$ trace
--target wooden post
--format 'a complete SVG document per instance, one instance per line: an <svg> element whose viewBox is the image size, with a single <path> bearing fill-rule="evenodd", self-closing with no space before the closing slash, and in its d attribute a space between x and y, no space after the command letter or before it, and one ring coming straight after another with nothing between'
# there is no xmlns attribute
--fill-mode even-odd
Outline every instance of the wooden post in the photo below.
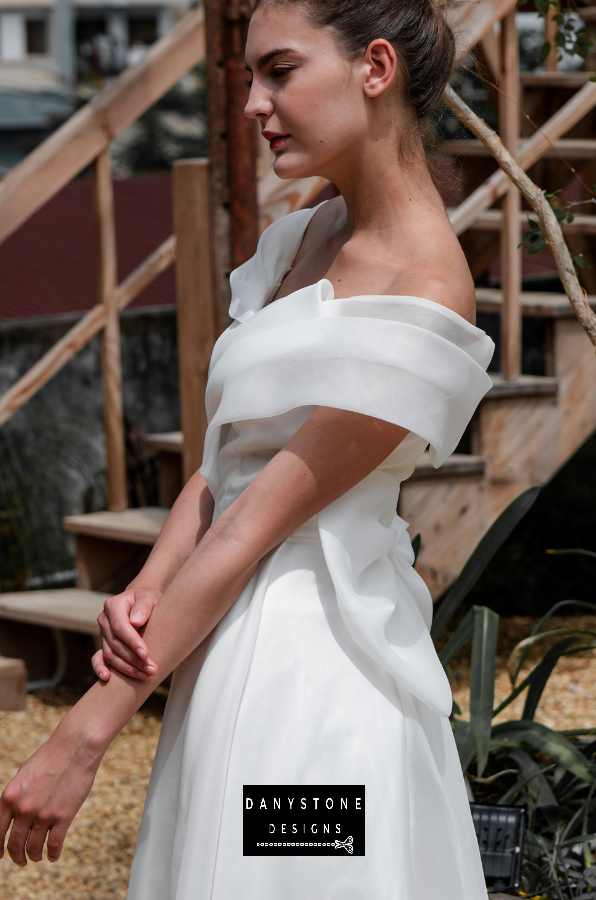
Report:
<svg viewBox="0 0 596 900"><path fill-rule="evenodd" d="M211 211L216 327L218 335L230 324L228 310L230 299L229 272L247 259L255 252L258 237L257 170L257 148L254 122L246 119L243 111L248 95L244 65L244 51L251 10L249 0L204 0L207 55L207 83Z"/></svg>
<svg viewBox="0 0 596 900"><path fill-rule="evenodd" d="M503 377L508 380L514 380L519 377L521 369L521 312L520 301L521 279L521 252L518 248L520 240L520 224L521 196L516 186L511 183L502 199L503 217L501 231L501 283L503 299L501 318L501 366ZM500 138L513 157L517 158L520 123L519 103L520 99L517 36L515 25L515 9L501 21L501 70L499 103Z"/></svg>
<svg viewBox="0 0 596 900"><path fill-rule="evenodd" d="M181 427L184 436L183 453L183 481L185 484L201 465L204 439L207 423L205 407L205 393L209 365L214 339L214 311L211 260L211 231L209 211L209 164L207 160L180 160L174 164L173 178L174 227L177 241L176 272L178 306L177 315L180 386Z"/></svg>
<svg viewBox="0 0 596 900"><path fill-rule="evenodd" d="M121 511L127 508L126 463L123 408L119 317L116 294L117 278L116 244L110 150L108 146L94 161L94 185L99 267L99 300L105 307L105 322L101 343L101 359L107 468L108 509L112 511Z"/></svg>
<svg viewBox="0 0 596 900"><path fill-rule="evenodd" d="M558 28L557 23L553 20L553 16L558 13L560 8L551 8L545 18L544 35L544 41L550 41L551 49L549 54L545 61L544 66L546 72L558 72L557 49L555 45L555 39Z"/></svg>

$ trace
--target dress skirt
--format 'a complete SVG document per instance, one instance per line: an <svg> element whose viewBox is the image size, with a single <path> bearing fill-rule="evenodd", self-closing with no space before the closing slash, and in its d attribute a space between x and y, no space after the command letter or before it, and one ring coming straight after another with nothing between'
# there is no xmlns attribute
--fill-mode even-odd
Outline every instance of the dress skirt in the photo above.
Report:
<svg viewBox="0 0 596 900"><path fill-rule="evenodd" d="M457 753L448 719L436 715L403 690L354 643L342 619L318 535L306 526L265 559L246 589L208 639L175 672L132 871L128 900L438 900L480 900L487 896L478 867L478 854ZM243 785L365 785L365 856L243 856Z"/></svg>

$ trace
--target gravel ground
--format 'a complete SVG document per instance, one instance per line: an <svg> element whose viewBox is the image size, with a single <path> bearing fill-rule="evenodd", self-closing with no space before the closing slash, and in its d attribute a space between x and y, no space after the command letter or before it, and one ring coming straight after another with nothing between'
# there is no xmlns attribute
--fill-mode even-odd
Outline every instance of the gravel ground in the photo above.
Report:
<svg viewBox="0 0 596 900"><path fill-rule="evenodd" d="M20 869L6 859L0 861L0 900L125 900L127 880L165 703L166 690L158 690L112 744L100 768L93 790L70 830L62 857L57 864L39 863ZM29 696L27 711L15 713L0 712L0 786L4 785L19 767L52 732L62 717L83 692L84 686L71 685ZM556 729L590 728L596 725L596 651L561 660L550 680L538 710L537 719ZM535 620L519 617L501 619L499 644L500 650L496 691L498 703L509 691L509 677L505 668L507 658L516 642L527 636ZM452 665L458 682L454 684L454 696L466 716L470 653L464 650ZM596 617L582 616L557 621L552 627L572 626L596 629ZM511 712L499 718L519 717L523 706L523 696L512 705Z"/></svg>

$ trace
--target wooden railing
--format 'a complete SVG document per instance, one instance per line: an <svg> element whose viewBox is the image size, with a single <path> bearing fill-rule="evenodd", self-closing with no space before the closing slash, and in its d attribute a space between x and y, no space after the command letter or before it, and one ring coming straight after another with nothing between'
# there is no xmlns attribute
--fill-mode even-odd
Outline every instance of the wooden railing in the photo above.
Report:
<svg viewBox="0 0 596 900"><path fill-rule="evenodd" d="M99 260L99 301L0 400L0 425L23 406L41 387L98 334L102 335L101 357L107 460L109 509L122 511L127 505L119 323L119 313L175 260L177 269L178 317L185 478L199 466L205 422L202 399L214 333L208 189L208 164L204 161L184 161L173 167L175 233L118 286L110 150L110 143L206 55L203 11L199 8L187 14L168 35L155 44L139 64L127 71L59 129L0 183L0 243L17 230L26 220L89 164L93 164ZM458 35L460 56L484 39L487 58L493 59L504 95L500 112L504 142L527 169L596 104L596 84L586 84L535 136L518 145L519 97L514 20L516 0L453 0L448 15ZM449 215L457 235L481 218L492 204L504 196L501 230L503 269L503 370L506 378L516 378L520 371L521 339L520 316L519 195L499 169ZM304 204L321 188L321 180L284 185L270 173L263 173L260 182L261 225ZM502 20L500 47L495 43L493 25ZM262 214L268 196L271 212Z"/></svg>

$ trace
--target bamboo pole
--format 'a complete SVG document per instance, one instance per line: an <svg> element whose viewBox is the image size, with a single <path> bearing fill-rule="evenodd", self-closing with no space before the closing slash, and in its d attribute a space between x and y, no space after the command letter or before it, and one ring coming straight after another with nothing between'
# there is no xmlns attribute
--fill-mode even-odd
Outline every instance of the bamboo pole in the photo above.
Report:
<svg viewBox="0 0 596 900"><path fill-rule="evenodd" d="M505 177L512 180L517 186L534 210L545 233L546 238L556 264L565 292L578 319L596 349L596 314L592 310L576 275L570 253L564 239L562 231L550 206L543 193L531 180L506 149L497 135L480 117L476 115L449 86L443 96L445 102L461 120L490 151L503 171Z"/></svg>
<svg viewBox="0 0 596 900"><path fill-rule="evenodd" d="M205 406L205 392L215 330L209 206L209 164L206 159L177 161L173 169L173 188L174 220L177 243L176 264L178 337L181 426L184 437L183 450L183 480L185 484L201 465L207 421Z"/></svg>
<svg viewBox="0 0 596 900"><path fill-rule="evenodd" d="M596 83L588 82L543 125L539 131L523 144L519 151L518 164L524 170L532 165L550 148L551 144L568 131L596 105ZM450 220L456 234L460 235L469 227L481 213L502 197L508 188L509 178L505 172L499 170L491 176L450 213ZM443 100L449 105L446 93Z"/></svg>
<svg viewBox="0 0 596 900"><path fill-rule="evenodd" d="M94 185L98 248L99 276L99 299L105 310L105 322L101 344L101 363L103 392L104 424L106 443L108 502L108 510L121 511L127 508L126 464L123 409L119 315L116 295L117 279L116 242L110 152L108 148L98 156L94 164Z"/></svg>
<svg viewBox="0 0 596 900"><path fill-rule="evenodd" d="M501 317L501 367L503 377L507 380L516 380L521 373L521 323L520 296L522 272L521 262L519 214L521 210L521 196L515 184L510 182L502 202L503 213L500 244L501 252L501 286L503 298ZM517 35L515 23L515 9L502 19L501 27L499 115L499 126L503 145L515 160L517 154L520 128L519 113L520 92Z"/></svg>

